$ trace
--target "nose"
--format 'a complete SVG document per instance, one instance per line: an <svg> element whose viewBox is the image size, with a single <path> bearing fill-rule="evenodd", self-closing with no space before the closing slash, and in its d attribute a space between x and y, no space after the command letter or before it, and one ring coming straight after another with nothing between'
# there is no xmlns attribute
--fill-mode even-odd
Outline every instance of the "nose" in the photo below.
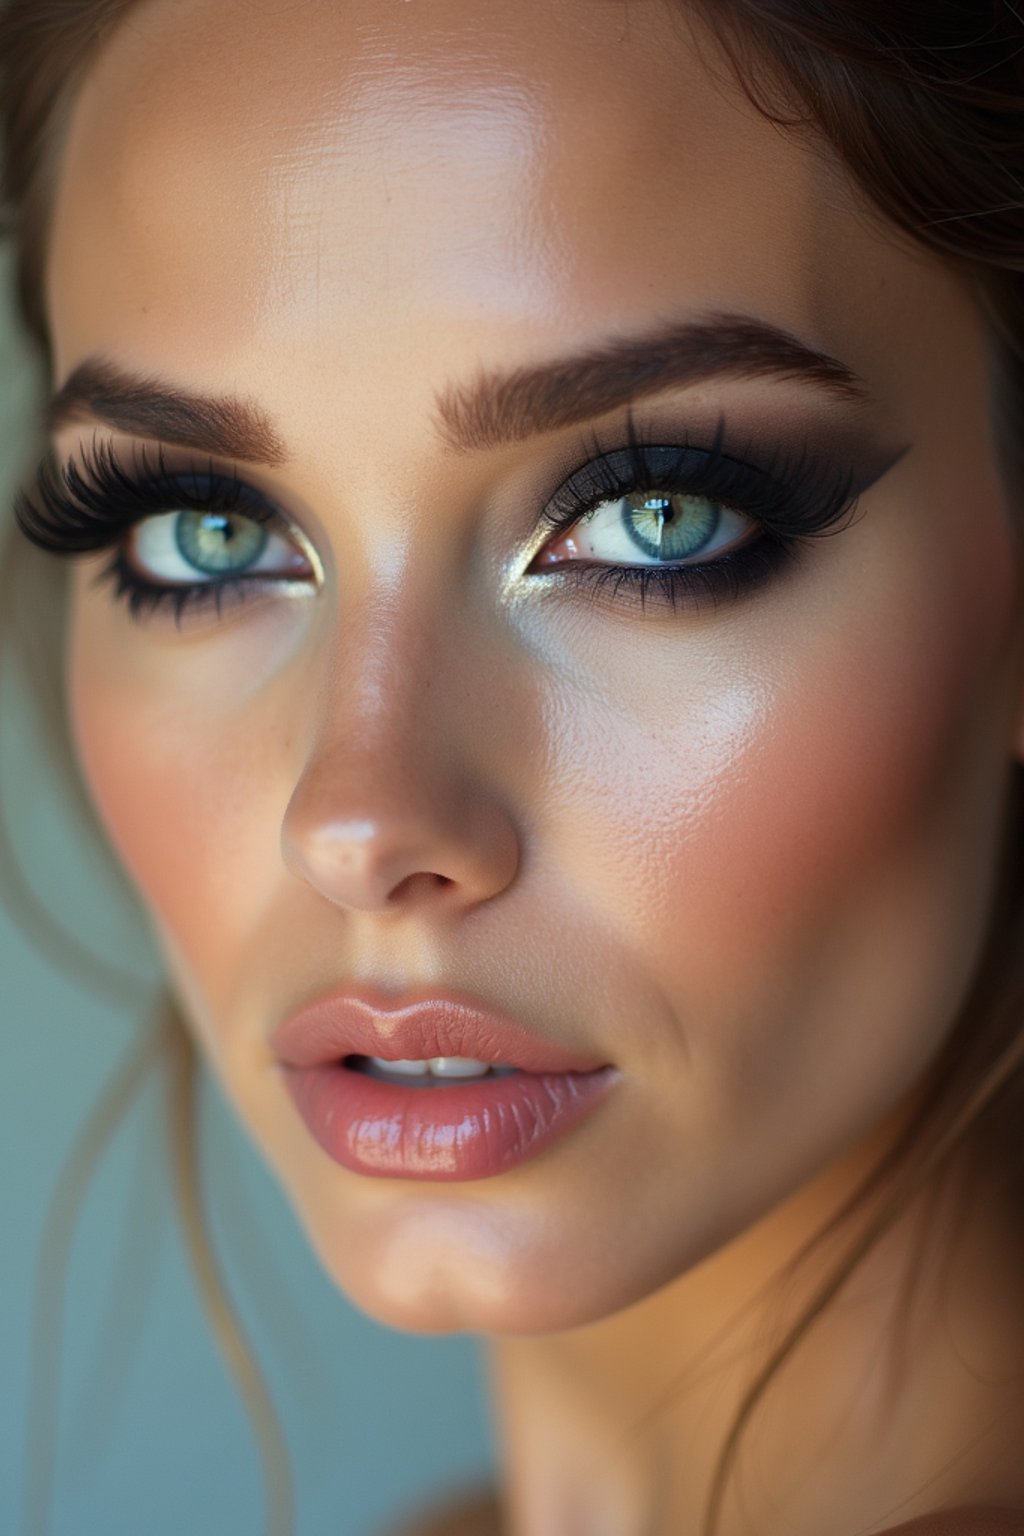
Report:
<svg viewBox="0 0 1024 1536"><path fill-rule="evenodd" d="M397 913L414 909L455 912L472 908L500 894L513 882L519 863L518 841L512 821L499 804L468 794L454 795L444 803L417 789L400 798L382 784L357 794L342 791L336 777L324 782L317 793L307 781L289 804L282 831L282 854L289 870L338 907L366 912Z"/></svg>
<svg viewBox="0 0 1024 1536"><path fill-rule="evenodd" d="M335 696L318 700L319 733L288 803L281 828L281 853L287 869L337 907L366 913L440 915L469 910L499 895L514 881L520 862L520 837L514 814L477 753L480 743L495 745L494 720L484 721L494 690L481 694L455 679L418 687L407 655L403 668L388 667L390 688L378 671L374 682L363 669L362 683L335 679Z"/></svg>

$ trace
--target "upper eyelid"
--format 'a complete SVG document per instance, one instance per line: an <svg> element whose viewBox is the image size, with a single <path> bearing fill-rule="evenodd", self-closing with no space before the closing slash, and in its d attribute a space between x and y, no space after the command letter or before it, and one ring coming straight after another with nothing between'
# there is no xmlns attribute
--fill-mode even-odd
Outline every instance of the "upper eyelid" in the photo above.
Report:
<svg viewBox="0 0 1024 1536"><path fill-rule="evenodd" d="M108 456L113 465L141 490L151 481L162 475L169 481L185 481L189 476L204 477L213 482L237 487L241 497L265 510L267 523L280 533L295 538L314 570L319 586L324 581L324 565L312 536L299 517L290 509L284 507L273 494L238 472L237 464L219 462L211 456L189 455L187 450L172 447L169 453L165 444L135 443L126 459L111 437L102 437L95 429L90 442L91 462L95 463L99 452ZM75 460L75 453L61 453L52 440L51 451L60 474ZM246 508L240 503L238 510L243 516ZM155 470L152 460L155 454Z"/></svg>
<svg viewBox="0 0 1024 1536"><path fill-rule="evenodd" d="M558 524L550 514L598 461L622 453L632 444L639 453L658 446L676 453L718 454L765 485L787 479L773 474L773 459L789 465L808 454L820 465L826 461L850 463L864 451L830 453L827 439L815 443L816 432L773 434L766 449L757 433L737 425L720 409L716 425L694 430L691 423L665 423L654 429L657 436L638 431L632 410L627 410L625 423L596 425L578 438L574 452L560 454L562 464L556 480L548 471L543 488L534 483L533 537ZM325 569L313 534L300 513L281 501L272 491L238 471L237 461L229 462L172 445L132 440L126 454L113 436L95 428L91 436L94 457L99 439L121 467L127 467L138 480L151 469L153 454L171 478L201 474L235 484L273 514L281 530L294 538L322 582ZM51 434L51 452L62 468L77 457L74 451L61 452L56 439L64 433ZM600 488L596 487L575 513L580 517L602 501ZM876 454L878 445L867 444L867 454Z"/></svg>
<svg viewBox="0 0 1024 1536"><path fill-rule="evenodd" d="M566 517L584 518L607 500L623 495L625 486L644 483L655 489L657 479L664 478L666 485L685 470L693 480L697 470L728 471L748 476L750 481L764 487L784 487L787 481L787 473L772 473L772 466L762 466L748 457L748 451L730 452L724 449L720 431L711 444L683 441L644 440L618 441L605 449L592 440L586 459L562 477L545 498L540 519L550 526L564 527ZM660 466L654 462L654 454L669 456L667 463ZM618 474L612 465L621 460L624 472Z"/></svg>
<svg viewBox="0 0 1024 1536"><path fill-rule="evenodd" d="M703 453L711 459L710 451L691 444L673 444L651 443L610 449L594 455L563 479L545 504L545 511L564 496L579 494L581 508L593 510L607 499L621 493L621 486L637 479L640 473L650 476L651 482L658 478L658 471L649 457L654 451L675 454L675 467L680 468L685 456ZM611 483L613 461L625 460L627 472L612 483L588 487L585 483L588 476L604 472ZM721 460L762 479L771 478L756 466L735 455L721 455ZM578 515L587 515L584 509Z"/></svg>
<svg viewBox="0 0 1024 1536"><path fill-rule="evenodd" d="M293 512L284 508L273 494L244 473L240 473L237 460L220 459L156 440L130 439L126 449L118 443L116 435L94 427L90 438L84 445L72 438L68 448L61 448L59 438L70 430L66 427L50 435L47 450L32 473L32 479L49 461L62 473L82 458L87 465L97 463L101 457L109 459L126 478L141 487L161 474L170 480L198 476L233 484L275 513L284 524L303 527Z"/></svg>
<svg viewBox="0 0 1024 1536"><path fill-rule="evenodd" d="M570 496L575 483L604 464L606 474L610 461L624 457L631 459L633 469L651 472L651 462L643 463L644 455L667 450L681 460L689 454L743 471L764 484L786 480L786 473L775 476L772 470L787 465L792 456L792 444L777 444L774 453L762 453L742 432L736 433L721 410L712 428L697 432L684 423L659 427L654 434L639 427L632 408L626 410L625 424L612 429L596 426L579 442L571 469L562 473L554 484L549 484L542 501L542 520L553 524L557 519L545 516L562 498ZM592 506L600 504L600 494L582 499ZM808 440L804 439L800 452L807 452ZM608 495L616 494L609 486Z"/></svg>

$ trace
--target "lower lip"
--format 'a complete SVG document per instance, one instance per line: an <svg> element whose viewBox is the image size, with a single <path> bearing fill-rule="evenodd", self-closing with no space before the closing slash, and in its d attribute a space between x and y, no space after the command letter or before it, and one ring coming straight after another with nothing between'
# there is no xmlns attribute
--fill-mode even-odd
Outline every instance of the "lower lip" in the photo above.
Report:
<svg viewBox="0 0 1024 1536"><path fill-rule="evenodd" d="M362 1175L438 1181L473 1180L496 1175L530 1160L575 1126L598 1105L620 1074L612 1065L586 1073L525 1073L419 1088L383 1081L334 1062L312 1067L282 1066L285 1083L301 1116L315 1140L334 1161Z"/></svg>

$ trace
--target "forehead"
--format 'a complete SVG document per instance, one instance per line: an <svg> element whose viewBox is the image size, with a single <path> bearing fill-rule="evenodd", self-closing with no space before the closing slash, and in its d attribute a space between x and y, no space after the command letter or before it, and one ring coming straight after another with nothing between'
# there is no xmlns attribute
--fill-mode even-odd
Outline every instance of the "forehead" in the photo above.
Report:
<svg viewBox="0 0 1024 1536"><path fill-rule="evenodd" d="M428 373L442 354L486 356L489 340L529 358L554 346L685 311L744 308L792 329L852 362L933 300L918 284L919 253L891 245L821 145L788 138L750 107L683 5L641 0L309 0L298 8L270 0L152 0L133 11L96 61L73 114L57 195L47 285L60 371L94 349L196 381L204 370L242 369L285 349L308 370L355 374L387 357L413 375L421 358Z"/></svg>

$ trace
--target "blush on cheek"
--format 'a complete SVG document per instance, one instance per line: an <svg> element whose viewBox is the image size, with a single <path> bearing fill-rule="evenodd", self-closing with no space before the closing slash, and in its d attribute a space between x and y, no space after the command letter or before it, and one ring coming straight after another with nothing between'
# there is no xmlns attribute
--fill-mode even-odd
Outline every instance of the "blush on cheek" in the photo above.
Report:
<svg viewBox="0 0 1024 1536"><path fill-rule="evenodd" d="M927 1058L961 997L982 937L994 852L1000 782L991 713L999 708L991 645L982 614L961 603L955 622L937 572L930 607L903 622L862 605L860 620L828 658L799 656L737 748L703 817L689 821L684 839L667 843L658 887L677 894L648 912L649 945L669 961L664 988L678 999L693 1049L707 1059L710 1071L742 1074L753 1103L764 1103L767 1086L824 1061L833 1076L841 1064L849 1085L878 1071L881 1092Z"/></svg>

